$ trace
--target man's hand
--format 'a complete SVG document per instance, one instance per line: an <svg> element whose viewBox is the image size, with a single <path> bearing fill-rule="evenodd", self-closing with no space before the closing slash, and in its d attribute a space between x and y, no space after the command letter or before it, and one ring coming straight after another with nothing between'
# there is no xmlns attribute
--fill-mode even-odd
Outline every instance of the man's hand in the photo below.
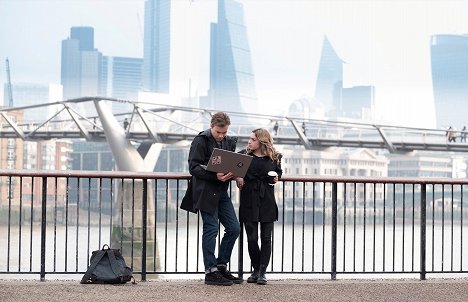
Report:
<svg viewBox="0 0 468 302"><path fill-rule="evenodd" d="M232 177L233 179L233 173L231 172L229 172L225 174L223 173L217 173L217 177L219 181L225 182L231 179Z"/></svg>

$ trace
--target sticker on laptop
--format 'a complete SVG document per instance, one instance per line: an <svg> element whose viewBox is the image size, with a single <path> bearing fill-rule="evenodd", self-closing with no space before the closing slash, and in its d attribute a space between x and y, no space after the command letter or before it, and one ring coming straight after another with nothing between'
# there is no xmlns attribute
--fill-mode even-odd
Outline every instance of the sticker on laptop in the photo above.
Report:
<svg viewBox="0 0 468 302"><path fill-rule="evenodd" d="M213 156L211 159L211 164L214 165L221 164L221 156Z"/></svg>

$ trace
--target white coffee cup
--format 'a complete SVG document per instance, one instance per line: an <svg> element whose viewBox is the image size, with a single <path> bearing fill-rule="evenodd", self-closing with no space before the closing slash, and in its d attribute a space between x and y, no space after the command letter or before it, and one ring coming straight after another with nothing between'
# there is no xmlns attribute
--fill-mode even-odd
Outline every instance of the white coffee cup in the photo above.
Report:
<svg viewBox="0 0 468 302"><path fill-rule="evenodd" d="M273 186L275 185L275 183L274 178L278 176L278 175L276 171L269 171L268 174L268 183Z"/></svg>

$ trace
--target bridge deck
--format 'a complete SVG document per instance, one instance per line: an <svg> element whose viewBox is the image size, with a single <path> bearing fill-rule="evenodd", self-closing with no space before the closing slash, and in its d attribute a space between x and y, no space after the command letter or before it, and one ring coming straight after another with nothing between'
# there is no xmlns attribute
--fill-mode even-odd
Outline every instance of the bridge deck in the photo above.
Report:
<svg viewBox="0 0 468 302"><path fill-rule="evenodd" d="M18 138L28 141L35 141L57 139L85 139L92 142L106 142L106 136L101 118L95 109L96 104L106 104L114 102L125 103L129 110L111 115L117 126L124 126L122 121L126 118L125 132L129 140L137 142L147 141L157 143L171 144L183 141L191 141L196 134L208 127L210 118L215 110L135 102L108 98L88 97L60 102L13 108L1 108L0 113L0 138ZM333 147L386 149L392 152L401 153L410 152L415 150L430 151L468 152L468 143L466 143L466 132L457 132L457 140L454 144L447 141L446 131L442 129L431 129L389 125L381 125L359 122L332 120L324 120L235 112L228 112L232 120L229 134L238 136L241 143L246 143L252 129L262 127L270 129L277 145L301 145L310 150L321 150ZM18 122L12 114L21 110L25 116L37 116L39 120ZM46 106L50 112L58 112L48 118L41 113L34 114L34 112ZM279 126L276 134L272 126L278 122ZM305 127L305 132L297 125L302 123Z"/></svg>
<svg viewBox="0 0 468 302"><path fill-rule="evenodd" d="M335 138L337 139L311 137L307 137L309 142L307 149L316 150L322 150L335 147L354 148L388 149L384 141L377 138L349 139ZM468 152L468 143L448 143L441 139L437 142L412 141L409 138L406 142L393 142L393 152L398 152L402 153L414 151L437 151L460 152ZM78 131L62 131L57 130L53 131L24 131L26 141L37 141L57 139L83 139L83 135ZM158 142L165 144L173 144L182 141L190 141L195 137L196 133L178 133L162 132L157 134ZM281 135L274 138L276 144L283 145L303 145L302 141L296 136L285 136ZM128 139L134 141L152 141L153 137L148 132L136 131L127 132ZM88 141L95 142L106 142L106 137L104 131L98 130L89 131L89 137ZM0 138L19 138L17 134L13 131L0 131ZM247 143L249 136L245 134L239 136L239 142L245 144Z"/></svg>

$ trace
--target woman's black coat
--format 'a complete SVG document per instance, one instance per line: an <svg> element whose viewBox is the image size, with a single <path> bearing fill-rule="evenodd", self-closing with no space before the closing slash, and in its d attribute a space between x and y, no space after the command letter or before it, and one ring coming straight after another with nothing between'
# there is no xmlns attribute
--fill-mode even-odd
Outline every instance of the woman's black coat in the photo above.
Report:
<svg viewBox="0 0 468 302"><path fill-rule="evenodd" d="M281 161L274 161L267 157L258 157L252 154L253 158L252 162L244 179L244 184L240 193L240 197L239 220L243 222L273 222L278 220L278 209L275 198L274 192L275 186L269 185L267 175L268 171L276 171L279 179L282 176ZM240 152L245 153L245 151Z"/></svg>

